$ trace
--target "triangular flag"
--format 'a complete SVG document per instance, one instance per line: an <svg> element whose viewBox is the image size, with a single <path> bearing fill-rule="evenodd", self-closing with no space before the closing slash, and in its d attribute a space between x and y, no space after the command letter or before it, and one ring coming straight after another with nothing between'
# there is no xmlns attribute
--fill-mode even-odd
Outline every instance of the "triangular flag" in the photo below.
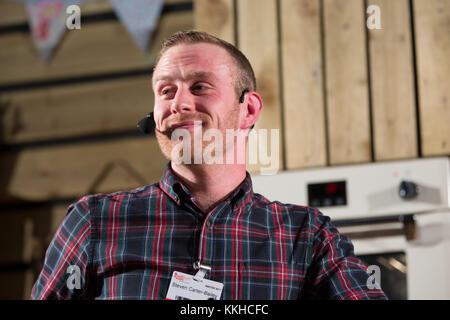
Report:
<svg viewBox="0 0 450 320"><path fill-rule="evenodd" d="M59 42L66 29L66 20L67 16L66 11L67 6L74 4L78 4L81 2L77 0L43 0L39 1L29 0L26 5L30 28L36 48L39 54L44 61L48 60L52 54L53 50Z"/></svg>
<svg viewBox="0 0 450 320"><path fill-rule="evenodd" d="M164 0L109 0L115 9L117 16L125 26L136 44L143 52L149 47L151 35L156 27L163 5Z"/></svg>

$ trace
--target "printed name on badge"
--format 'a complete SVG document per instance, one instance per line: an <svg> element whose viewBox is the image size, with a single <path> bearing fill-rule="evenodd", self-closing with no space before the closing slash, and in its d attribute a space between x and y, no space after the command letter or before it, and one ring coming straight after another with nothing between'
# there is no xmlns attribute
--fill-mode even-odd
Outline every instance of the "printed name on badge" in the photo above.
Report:
<svg viewBox="0 0 450 320"><path fill-rule="evenodd" d="M169 287L166 298L168 300L219 300L223 289L223 284L212 280L201 278L203 279L194 279L194 276L180 272L174 271Z"/></svg>

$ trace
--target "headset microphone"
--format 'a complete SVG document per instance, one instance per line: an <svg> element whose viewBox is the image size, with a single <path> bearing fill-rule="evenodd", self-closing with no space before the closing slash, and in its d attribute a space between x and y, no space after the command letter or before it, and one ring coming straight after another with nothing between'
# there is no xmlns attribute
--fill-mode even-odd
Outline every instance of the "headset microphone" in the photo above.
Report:
<svg viewBox="0 0 450 320"><path fill-rule="evenodd" d="M143 134L153 134L156 127L156 125L153 116L153 112L150 112L150 113L146 115L146 117L142 119L138 122L137 127Z"/></svg>

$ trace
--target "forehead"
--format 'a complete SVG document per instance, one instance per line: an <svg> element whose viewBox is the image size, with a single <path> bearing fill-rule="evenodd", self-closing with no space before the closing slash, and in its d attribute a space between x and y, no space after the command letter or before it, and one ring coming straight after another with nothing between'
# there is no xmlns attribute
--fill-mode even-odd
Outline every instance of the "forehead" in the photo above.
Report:
<svg viewBox="0 0 450 320"><path fill-rule="evenodd" d="M160 80L175 79L179 78L186 79L192 77L206 77L218 79L232 77L233 60L225 49L217 45L209 43L198 43L194 44L179 44L167 49L161 57L153 73L153 83Z"/></svg>

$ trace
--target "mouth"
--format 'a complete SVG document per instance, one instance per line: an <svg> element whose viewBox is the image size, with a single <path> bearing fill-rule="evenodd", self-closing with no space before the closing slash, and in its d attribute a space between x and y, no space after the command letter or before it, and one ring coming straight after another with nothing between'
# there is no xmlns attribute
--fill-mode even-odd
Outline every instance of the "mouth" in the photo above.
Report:
<svg viewBox="0 0 450 320"><path fill-rule="evenodd" d="M170 130L173 131L180 128L185 129L189 129L193 128L197 126L202 126L202 121L198 120L194 120L196 121L184 121L177 123L174 124L170 126Z"/></svg>

